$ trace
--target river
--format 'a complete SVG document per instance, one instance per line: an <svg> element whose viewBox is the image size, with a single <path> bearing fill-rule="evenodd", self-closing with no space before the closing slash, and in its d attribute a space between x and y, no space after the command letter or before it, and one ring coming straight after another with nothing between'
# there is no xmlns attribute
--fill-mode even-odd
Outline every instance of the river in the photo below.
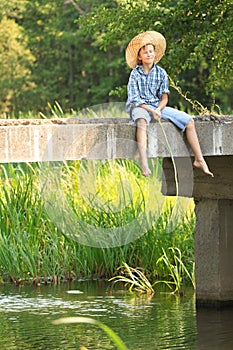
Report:
<svg viewBox="0 0 233 350"><path fill-rule="evenodd" d="M107 325L118 334L130 350L182 349L209 350L233 350L233 309L216 310L203 308L196 310L195 303L195 296L191 290L187 290L182 297L170 295L158 292L152 297L145 295L138 296L132 295L116 286L111 292L110 284L104 281L80 281L71 283L63 283L57 286L51 285L43 285L36 287L26 285L20 286L6 285L0 287L0 350L7 350L15 349L19 350L42 349L54 350L79 349L83 347L89 350L95 350L116 349L113 343L103 331L93 325L83 324L55 325L51 322L61 317L74 316L90 317L98 320Z"/></svg>

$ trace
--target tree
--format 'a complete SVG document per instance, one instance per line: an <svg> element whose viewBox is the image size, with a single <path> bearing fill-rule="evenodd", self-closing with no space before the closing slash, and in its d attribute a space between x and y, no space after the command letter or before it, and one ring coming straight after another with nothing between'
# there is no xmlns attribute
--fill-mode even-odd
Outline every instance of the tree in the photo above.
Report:
<svg viewBox="0 0 233 350"><path fill-rule="evenodd" d="M30 51L27 48L27 43L22 29L14 20L10 20L4 17L3 17L0 23L0 111L7 114L13 111L17 108L17 104L22 103L22 98L27 90L33 88L33 83L31 80L31 75L30 66L33 62L34 58Z"/></svg>
<svg viewBox="0 0 233 350"><path fill-rule="evenodd" d="M99 46L87 32L78 25L77 21L81 16L85 17L92 8L93 4L97 6L98 1L89 0L89 1L52 0L49 2L46 0L39 1L27 1L21 23L29 39L28 45L33 54L36 58L33 68L33 76L36 86L34 90L34 94L31 98L34 102L34 109L45 111L49 101L51 105L56 99L62 106L63 110L68 111L72 109L78 110L91 105L106 102L110 99L109 92L114 87L124 83L117 61L120 54L118 45L113 45L107 53L99 50Z"/></svg>
<svg viewBox="0 0 233 350"><path fill-rule="evenodd" d="M189 98L196 99L210 109L214 101L224 110L230 113L232 105L231 93L233 83L229 78L232 72L233 58L232 38L233 30L231 19L233 15L233 2L225 0L214 0L210 2L206 0L159 0L50 0L20 0L0 0L0 20L5 21L6 28L1 27L0 50L0 88L0 111L20 111L47 112L49 103L60 102L64 111L78 110L91 105L116 100L126 100L126 86L130 70L126 64L124 55L126 46L132 37L142 30L157 30L164 34L167 40L167 52L160 63L168 72L171 78L179 84L184 92L189 92ZM172 105L184 104L184 100L174 91L170 100Z"/></svg>
<svg viewBox="0 0 233 350"><path fill-rule="evenodd" d="M6 0L1 0L0 5L0 18L1 20L4 16L5 17L9 19L20 20L18 19L22 18L22 12L24 11L25 5L27 0L19 0L21 1L15 0L10 0L12 1Z"/></svg>
<svg viewBox="0 0 233 350"><path fill-rule="evenodd" d="M107 7L102 4L86 17L82 17L82 25L85 25L95 38L100 36L100 47L107 50L112 44L117 42L122 48L126 46L130 39L139 32L147 30L157 30L164 34L167 39L168 46L166 55L161 62L166 68L173 79L178 80L183 84L186 78L191 78L188 85L183 85L190 90L191 94L194 93L193 97L210 106L212 102L214 95L221 99L221 94L222 88L232 71L233 59L233 48L232 44L233 28L231 23L233 14L233 5L232 1L222 0L215 0L211 2L204 0L170 1L164 0L158 1L150 0L146 1L122 0L118 0L116 8Z"/></svg>

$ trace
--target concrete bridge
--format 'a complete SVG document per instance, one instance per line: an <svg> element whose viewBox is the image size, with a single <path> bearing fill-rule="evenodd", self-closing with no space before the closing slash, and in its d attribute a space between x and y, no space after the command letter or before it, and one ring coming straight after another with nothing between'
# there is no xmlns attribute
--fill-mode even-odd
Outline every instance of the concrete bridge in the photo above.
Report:
<svg viewBox="0 0 233 350"><path fill-rule="evenodd" d="M149 157L162 157L164 173L162 192L167 195L176 195L176 185L174 181L174 169L171 158L171 151L175 160L179 187L179 195L194 198L196 218L195 239L195 260L196 294L197 304L210 305L224 305L233 304L233 116L216 117L210 116L201 116L196 119L196 127L203 153L210 168L214 173L214 178L210 178L192 167L192 155L185 138L175 126L168 122L162 122L162 127L157 123L152 123L148 128L148 149ZM124 118L99 118L91 119L67 118L69 119L38 120L34 119L16 120L0 120L0 163L56 161L67 159L95 159L134 158L136 149L135 136L135 126L129 124L129 120ZM170 150L164 135L164 130L170 145Z"/></svg>

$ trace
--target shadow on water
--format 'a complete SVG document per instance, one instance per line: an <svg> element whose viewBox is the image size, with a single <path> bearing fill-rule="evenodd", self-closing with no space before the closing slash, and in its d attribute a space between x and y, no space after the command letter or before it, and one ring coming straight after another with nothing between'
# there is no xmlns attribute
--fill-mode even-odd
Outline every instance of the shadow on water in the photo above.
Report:
<svg viewBox="0 0 233 350"><path fill-rule="evenodd" d="M198 308L196 317L197 321L197 344L196 349L205 350L233 350L233 309L231 306L229 309L225 308L221 310L221 309L202 308Z"/></svg>
<svg viewBox="0 0 233 350"><path fill-rule="evenodd" d="M193 293L188 290L182 298L158 293L152 297L130 295L123 290L115 289L111 294L108 283L102 281L69 283L58 286L24 287L5 286L0 288L0 349L5 350L15 349L19 350L40 349L56 350L79 349L84 346L89 350L116 349L110 339L99 329L91 325L81 324L54 326L52 321L61 317L72 316L92 317L111 327L121 338L130 350L181 349L214 349L229 350L233 348L233 309L220 311L208 309L199 309L196 314L195 299Z"/></svg>

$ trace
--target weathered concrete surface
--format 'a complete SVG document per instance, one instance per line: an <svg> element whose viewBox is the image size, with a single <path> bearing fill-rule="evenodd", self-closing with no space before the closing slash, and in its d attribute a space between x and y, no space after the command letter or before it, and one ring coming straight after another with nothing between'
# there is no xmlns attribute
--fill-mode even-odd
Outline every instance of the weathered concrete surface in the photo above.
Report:
<svg viewBox="0 0 233 350"><path fill-rule="evenodd" d="M128 151L126 156L132 156L131 152L129 148L125 148L121 144L121 139L134 140L135 136L135 131L133 127L129 125L128 119L81 119L71 118L69 119L37 120L23 120L4 122L0 123L0 162L18 162L53 161L79 159L94 159L98 157L100 159L120 157L125 157L120 151ZM118 153L116 155L116 149L118 149Z"/></svg>
<svg viewBox="0 0 233 350"><path fill-rule="evenodd" d="M214 173L215 177L211 178L205 175L201 171L193 169L191 152L184 136L175 126L168 122L162 122L162 127L157 123L152 123L148 128L148 151L149 157L163 157L164 178L162 192L168 195L176 195L176 188L174 180L174 171L171 159L171 152L176 164L179 187L178 195L194 197L196 206L195 255L196 292L197 304L212 305L229 303L233 304L233 146L233 117L219 117L203 116L196 119L196 127L203 153L210 168ZM135 126L129 124L129 119L72 119L36 120L0 120L0 162L33 162L75 159L95 159L134 158L136 153Z"/></svg>
<svg viewBox="0 0 233 350"><path fill-rule="evenodd" d="M206 160L210 168L214 173L214 178L211 178L205 175L200 171L193 168L192 165L193 158L184 157L182 158L179 157L175 158L175 162L177 170L179 183L179 195L190 197L194 197L197 201L203 198L214 199L233 199L233 156L229 155L223 156L205 156ZM170 158L164 158L163 163L164 175L164 179L162 191L164 194L169 192L169 195L176 195L176 188L174 180L174 171L172 162Z"/></svg>
<svg viewBox="0 0 233 350"><path fill-rule="evenodd" d="M219 305L222 301L222 305L230 303L233 299L233 212L233 200L227 199L203 199L199 202L196 202L196 206L195 210L197 219L195 233L195 250L196 270L195 270L197 289L197 298L198 304L211 304Z"/></svg>
<svg viewBox="0 0 233 350"><path fill-rule="evenodd" d="M190 196L191 192L195 202L196 223L195 232L195 266L196 288L196 297L198 305L208 305L219 306L229 304L233 304L233 155L224 155L206 157L209 167L214 172L215 178L208 177L198 170L192 172L191 168L187 166L189 159L185 158L177 158L175 161L177 165L179 181L179 194L186 196ZM170 159L166 158L163 163L164 171L163 194L175 195L174 170Z"/></svg>
<svg viewBox="0 0 233 350"><path fill-rule="evenodd" d="M30 162L46 160L55 160L93 158L97 157L102 158L134 158L136 148L135 137L135 127L129 124L129 120L124 118L106 119L102 118L92 119L85 119L70 118L66 119L40 120L27 119L25 120L0 120L0 163L21 161ZM205 118L208 120L198 119L196 122L196 126L204 156L223 155L228 155L233 154L233 144L232 140L233 128L233 117L224 117L221 121L217 120L212 120ZM170 152L163 131L158 123L152 123L148 129L148 139L149 157L170 157ZM172 153L174 157L190 157L190 150L184 136L174 125L168 122L161 123L169 141Z"/></svg>

